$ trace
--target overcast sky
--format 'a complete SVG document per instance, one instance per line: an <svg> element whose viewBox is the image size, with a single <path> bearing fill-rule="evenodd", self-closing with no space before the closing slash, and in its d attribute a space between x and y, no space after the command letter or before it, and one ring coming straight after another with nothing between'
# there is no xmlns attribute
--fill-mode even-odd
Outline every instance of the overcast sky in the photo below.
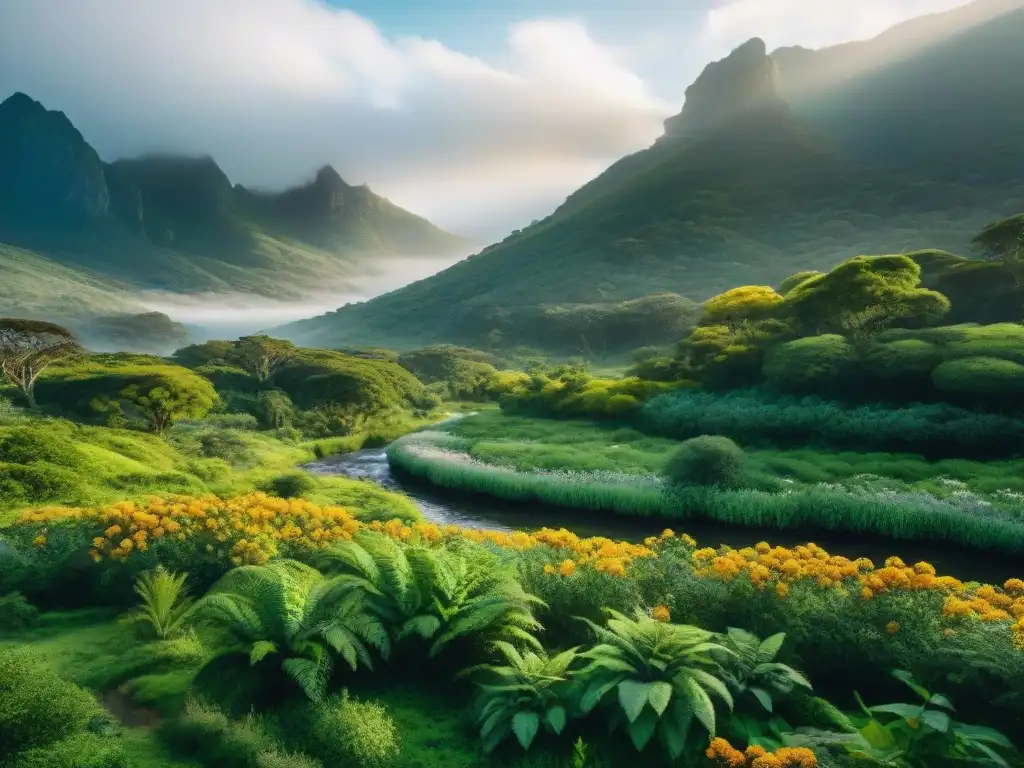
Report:
<svg viewBox="0 0 1024 768"><path fill-rule="evenodd" d="M350 184L367 183L378 193L452 231L489 241L544 215L572 191L622 155L647 147L661 132L661 121L680 110L684 91L704 66L754 35L763 37L771 48L794 44L816 47L872 36L909 17L965 4L962 0L422 0L27 0L0 0L0 100L18 89L67 114L106 161L155 150L212 154L234 181L252 186L279 187L300 182L323 163L331 163Z"/></svg>

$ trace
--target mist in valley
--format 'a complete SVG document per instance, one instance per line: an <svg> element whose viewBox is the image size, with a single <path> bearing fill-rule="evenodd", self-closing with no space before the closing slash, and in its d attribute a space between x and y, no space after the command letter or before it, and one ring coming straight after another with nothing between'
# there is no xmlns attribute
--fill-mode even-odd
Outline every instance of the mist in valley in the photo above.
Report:
<svg viewBox="0 0 1024 768"><path fill-rule="evenodd" d="M213 339L231 339L243 335L269 331L292 322L331 312L349 303L362 302L430 276L455 264L465 256L448 256L440 257L390 257L376 264L373 273L349 277L338 287L326 290L312 290L300 299L283 300L249 293L195 293L185 294L162 291L144 291L136 297L149 311L162 313L186 327L189 343L201 342Z"/></svg>

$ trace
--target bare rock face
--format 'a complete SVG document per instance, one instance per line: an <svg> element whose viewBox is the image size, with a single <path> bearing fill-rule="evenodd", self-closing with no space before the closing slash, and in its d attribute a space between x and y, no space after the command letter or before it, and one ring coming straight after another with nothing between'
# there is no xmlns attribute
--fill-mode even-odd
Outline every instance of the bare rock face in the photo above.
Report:
<svg viewBox="0 0 1024 768"><path fill-rule="evenodd" d="M683 111L665 122L665 139L683 138L702 134L724 123L743 117L750 117L759 112L784 111L788 109L781 92L775 63L768 54L765 42L758 38L754 38L736 49L726 58L708 65L695 82L687 90Z"/></svg>
<svg viewBox="0 0 1024 768"><path fill-rule="evenodd" d="M109 195L100 158L64 113L49 110L23 93L16 93L0 104L0 199L4 200L2 214L15 220L48 225L57 225L78 220L88 220L106 216L109 204Z"/></svg>

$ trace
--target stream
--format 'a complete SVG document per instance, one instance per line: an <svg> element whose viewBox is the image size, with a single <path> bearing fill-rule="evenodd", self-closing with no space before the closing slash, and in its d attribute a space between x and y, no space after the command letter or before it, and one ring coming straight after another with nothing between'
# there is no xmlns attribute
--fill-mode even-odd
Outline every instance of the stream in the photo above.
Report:
<svg viewBox="0 0 1024 768"><path fill-rule="evenodd" d="M384 447L327 457L302 467L313 474L342 476L374 482L387 489L405 494L417 504L425 519L438 524L480 529L533 531L544 527L569 529L581 536L599 536L634 542L659 534L666 527L690 534L703 546L729 545L735 548L752 546L761 541L788 547L813 541L830 552L851 558L868 557L879 567L888 556L897 555L909 563L926 560L935 566L939 574L997 584L1024 572L1016 556L993 552L980 552L941 542L907 541L833 531L801 529L797 530L760 529L696 519L679 520L645 517L627 517L607 512L573 509L530 502L510 502L479 494L440 489L421 480L393 472L388 463Z"/></svg>

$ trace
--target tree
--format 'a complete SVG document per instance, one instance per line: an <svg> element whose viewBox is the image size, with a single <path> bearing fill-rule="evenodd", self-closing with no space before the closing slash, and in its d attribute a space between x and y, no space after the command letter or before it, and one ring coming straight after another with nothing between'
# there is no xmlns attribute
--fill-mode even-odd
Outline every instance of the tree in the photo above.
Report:
<svg viewBox="0 0 1024 768"><path fill-rule="evenodd" d="M809 278L792 289L785 298L782 309L805 334L814 335L837 333L859 343L900 322L927 323L945 314L950 308L950 301L940 293L920 287L921 267L906 255L872 257L862 256L845 261L827 274Z"/></svg>
<svg viewBox="0 0 1024 768"><path fill-rule="evenodd" d="M191 374L187 377L166 376L152 377L138 384L133 384L121 391L119 397L130 402L145 414L153 431L158 434L162 434L180 419L200 418L206 415L216 403L217 395L211 383L200 377Z"/></svg>
<svg viewBox="0 0 1024 768"><path fill-rule="evenodd" d="M52 363L73 354L79 347L70 331L50 322L10 318L0 318L0 374L20 389L31 407L36 405L34 394L36 383L41 373Z"/></svg>
<svg viewBox="0 0 1024 768"><path fill-rule="evenodd" d="M1020 214L990 224L971 241L988 259L1000 262L1011 275L1014 282L1014 288L1024 287L1024 214Z"/></svg>
<svg viewBox="0 0 1024 768"><path fill-rule="evenodd" d="M286 362L295 356L298 350L293 343L283 340L275 339L265 335L241 337L235 346L234 356L240 366L260 382L266 381Z"/></svg>
<svg viewBox="0 0 1024 768"><path fill-rule="evenodd" d="M783 302L783 297L769 286L741 286L727 291L706 301L704 307L706 315L704 323L715 325L720 324L732 328L746 321L768 318Z"/></svg>

